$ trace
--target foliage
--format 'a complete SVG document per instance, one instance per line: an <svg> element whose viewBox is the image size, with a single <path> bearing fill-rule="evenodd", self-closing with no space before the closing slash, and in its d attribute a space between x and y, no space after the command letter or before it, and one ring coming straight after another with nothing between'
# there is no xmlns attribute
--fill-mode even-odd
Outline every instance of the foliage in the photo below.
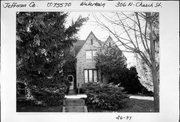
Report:
<svg viewBox="0 0 180 122"><path fill-rule="evenodd" d="M25 97L26 93L26 85L23 83L19 82L18 81L16 85L17 91L17 97Z"/></svg>
<svg viewBox="0 0 180 122"><path fill-rule="evenodd" d="M153 91L153 85L152 78L151 74L152 76L150 68L145 64L145 62L136 55L135 56L137 62L136 67L138 74L138 75L140 78L139 79L140 81L148 90Z"/></svg>
<svg viewBox="0 0 180 122"><path fill-rule="evenodd" d="M86 104L89 106L99 109L113 110L117 110L122 108L125 107L126 104L126 100L129 98L124 94L123 95L121 88L117 87L113 85L102 84L96 83L86 83L88 84L84 84L83 89L87 95Z"/></svg>
<svg viewBox="0 0 180 122"><path fill-rule="evenodd" d="M108 83L112 83L116 85L118 84L123 87L124 87L124 91L125 91L132 94L142 93L146 94L147 89L143 86L141 84L139 80L138 74L135 67L131 67L129 70L126 66L126 60L122 53L118 48L114 46L115 47L104 47L104 49L103 51L98 53L96 59L96 67L101 70L102 75L106 78L107 82Z"/></svg>
<svg viewBox="0 0 180 122"><path fill-rule="evenodd" d="M118 76L117 72L123 70L126 66L126 59L123 54L120 50L120 49L117 48L113 46L112 47L108 46L110 47L103 47L105 48L101 51L103 52L98 52L96 58L95 57L96 65L97 69L100 69L102 73L102 75L106 76L107 78L108 76L110 80L113 76L113 78L117 78Z"/></svg>
<svg viewBox="0 0 180 122"><path fill-rule="evenodd" d="M71 51L66 51L66 52L65 56L66 55L65 59L66 61L63 66L62 69L63 67L63 71L64 75L67 75L65 76L72 74L75 76L76 74L76 59L73 52L70 50Z"/></svg>
<svg viewBox="0 0 180 122"><path fill-rule="evenodd" d="M130 69L127 68L123 70L123 71L119 73L119 78L117 79L112 79L111 83L112 81L114 84L118 84L123 87L124 87L124 91L128 92L126 93L135 94L141 94L148 95L152 95L152 92L150 92L140 83L139 79L138 74L135 67L130 67Z"/></svg>
<svg viewBox="0 0 180 122"><path fill-rule="evenodd" d="M120 12L116 12L109 15L107 13L107 15L100 13L100 15L99 16L95 15L94 16L98 25L102 26L103 28L109 32L117 39L121 46L123 46L123 50L124 52L133 53L137 54L146 64L151 70L151 74L153 83L154 91L154 107L156 112L160 111L159 110L159 43L159 13L157 12L126 12L128 13Z"/></svg>
<svg viewBox="0 0 180 122"><path fill-rule="evenodd" d="M36 101L40 102L42 105L49 106L55 106L62 105L64 98L67 87L65 84L58 84L60 85L54 84L50 84L48 88L41 88L40 90L35 87L32 88L31 90L32 90L31 92L34 97Z"/></svg>
<svg viewBox="0 0 180 122"><path fill-rule="evenodd" d="M25 82L30 89L36 86L36 90L41 94L42 90L48 88L50 84L58 84L65 83L64 79L65 79L63 72L63 66L66 61L66 51L69 50L72 45L77 39L76 35L78 31L85 21L87 21L87 18L82 18L81 16L74 22L68 27L65 26L68 13L60 12L17 12L16 17L17 17L16 26L17 27L16 34L17 39L16 40L17 64L16 63L17 73L17 80ZM46 97L53 96L49 93L44 93Z"/></svg>

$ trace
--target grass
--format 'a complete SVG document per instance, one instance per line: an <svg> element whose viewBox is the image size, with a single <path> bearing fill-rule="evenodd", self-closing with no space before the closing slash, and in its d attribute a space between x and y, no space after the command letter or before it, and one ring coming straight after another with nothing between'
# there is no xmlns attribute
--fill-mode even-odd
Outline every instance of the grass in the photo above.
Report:
<svg viewBox="0 0 180 122"><path fill-rule="evenodd" d="M34 105L28 102L20 102L22 103L17 103L17 112L62 112L62 106L42 106Z"/></svg>
<svg viewBox="0 0 180 122"><path fill-rule="evenodd" d="M105 110L99 109L93 109L89 107L88 108L88 112L153 112L153 101L147 100L131 99L127 101L127 107L120 109L116 111Z"/></svg>
<svg viewBox="0 0 180 122"><path fill-rule="evenodd" d="M147 100L131 99L130 98L127 102L127 103L126 107L123 108L116 111L106 110L98 109L94 109L89 106L88 107L88 112L153 112L153 101ZM62 106L38 106L26 101L26 102L17 103L17 112L62 112L62 107L64 106L60 105Z"/></svg>

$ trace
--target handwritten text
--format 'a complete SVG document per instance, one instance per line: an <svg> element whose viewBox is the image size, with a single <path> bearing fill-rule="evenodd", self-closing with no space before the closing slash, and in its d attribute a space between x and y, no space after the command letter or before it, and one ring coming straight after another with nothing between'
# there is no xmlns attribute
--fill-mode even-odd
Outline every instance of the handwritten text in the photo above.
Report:
<svg viewBox="0 0 180 122"><path fill-rule="evenodd" d="M8 2L10 3L4 3L3 6L5 8L24 8L28 6L31 7L36 7L36 4L34 2L30 2L29 4L22 3L12 2L14 3Z"/></svg>
<svg viewBox="0 0 180 122"><path fill-rule="evenodd" d="M101 7L105 7L106 4L102 2L81 2L80 6L90 6Z"/></svg>
<svg viewBox="0 0 180 122"><path fill-rule="evenodd" d="M69 7L72 5L71 2L63 3L59 2L61 3L57 2L48 2L47 5L47 7L56 8Z"/></svg>
<svg viewBox="0 0 180 122"><path fill-rule="evenodd" d="M132 7L130 6L135 7L162 7L161 2L153 2L149 3L143 2L116 2L118 3L114 6L117 7Z"/></svg>
<svg viewBox="0 0 180 122"><path fill-rule="evenodd" d="M115 118L118 120L131 120L132 118L132 116L123 116L119 115Z"/></svg>

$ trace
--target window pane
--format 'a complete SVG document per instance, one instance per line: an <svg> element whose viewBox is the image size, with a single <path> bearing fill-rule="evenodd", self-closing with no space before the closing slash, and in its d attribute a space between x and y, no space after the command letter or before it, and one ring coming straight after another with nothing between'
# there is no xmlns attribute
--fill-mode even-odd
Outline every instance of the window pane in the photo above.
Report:
<svg viewBox="0 0 180 122"><path fill-rule="evenodd" d="M97 70L94 70L94 82L97 82Z"/></svg>
<svg viewBox="0 0 180 122"><path fill-rule="evenodd" d="M89 82L92 82L93 81L93 77L92 70L89 70Z"/></svg>
<svg viewBox="0 0 180 122"><path fill-rule="evenodd" d="M88 83L88 70L84 70L84 73L85 83Z"/></svg>
<svg viewBox="0 0 180 122"><path fill-rule="evenodd" d="M90 51L86 51L86 59L92 59L92 52Z"/></svg>
<svg viewBox="0 0 180 122"><path fill-rule="evenodd" d="M97 56L97 51L93 51L93 56Z"/></svg>

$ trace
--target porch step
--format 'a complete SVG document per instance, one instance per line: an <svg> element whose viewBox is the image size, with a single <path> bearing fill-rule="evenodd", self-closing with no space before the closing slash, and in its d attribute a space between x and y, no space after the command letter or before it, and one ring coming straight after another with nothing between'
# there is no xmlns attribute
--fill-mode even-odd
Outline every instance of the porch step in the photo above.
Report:
<svg viewBox="0 0 180 122"><path fill-rule="evenodd" d="M76 98L77 99L73 98L74 99L68 98L70 99L65 99L63 102L63 112L88 112L87 107L86 105L85 107L85 103L84 99Z"/></svg>
<svg viewBox="0 0 180 122"><path fill-rule="evenodd" d="M63 107L63 112L87 112L87 107L85 106L67 106Z"/></svg>
<svg viewBox="0 0 180 122"><path fill-rule="evenodd" d="M66 99L63 101L63 105L66 106L84 106L85 105L85 101L82 99Z"/></svg>

